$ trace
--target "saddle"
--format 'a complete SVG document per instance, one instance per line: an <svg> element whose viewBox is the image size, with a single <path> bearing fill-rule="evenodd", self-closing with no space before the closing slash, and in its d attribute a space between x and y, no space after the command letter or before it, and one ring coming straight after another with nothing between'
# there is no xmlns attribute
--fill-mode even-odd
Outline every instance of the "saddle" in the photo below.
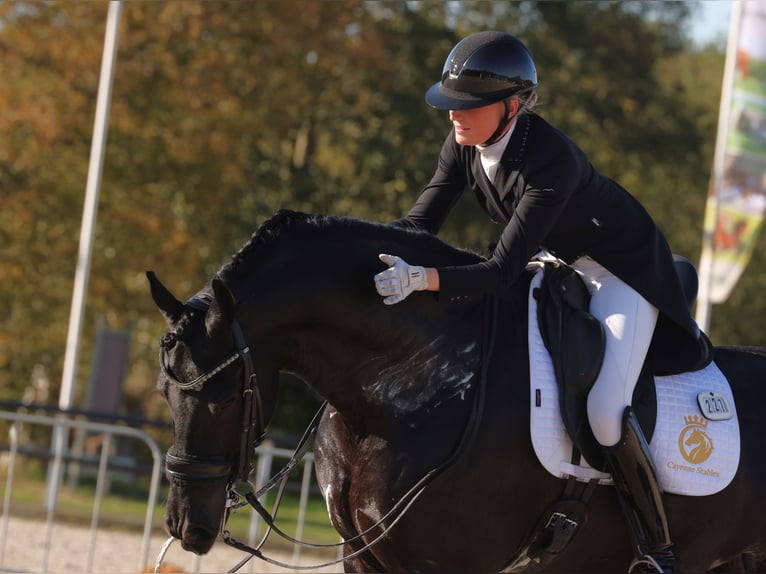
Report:
<svg viewBox="0 0 766 574"><path fill-rule="evenodd" d="M538 304L538 321L543 342L551 357L559 392L560 411L564 425L574 445L594 469L604 470L604 460L587 418L587 397L600 371L603 361L606 341L603 325L589 313L590 295L580 275L571 267L560 261L544 260L543 280L534 294ZM651 441L656 423L656 396L653 374L648 357L644 364L634 391L632 404L647 441ZM674 256L675 266L684 291L687 304L690 310L696 300L698 285L698 276L693 264L682 256Z"/></svg>
<svg viewBox="0 0 766 574"><path fill-rule="evenodd" d="M559 388L559 404L563 422L572 442L594 468L602 468L595 463L603 461L588 421L586 408L588 394L600 371L604 358L606 338L603 325L589 313L590 295L581 278L573 268L558 262L546 262L542 282L534 294L538 304L538 320L544 344L553 360L553 368Z"/></svg>
<svg viewBox="0 0 766 574"><path fill-rule="evenodd" d="M562 262L546 260L534 263L544 269L532 278L529 303L531 440L538 460L553 475L566 480L562 495L544 511L525 542L502 572L540 571L564 551L588 518L588 504L598 484L608 484L610 476L604 473L603 457L587 420L587 396L599 373L604 358L605 334L603 327L589 312L590 294L577 272ZM669 375L655 371L677 368L672 347L658 349L659 361L651 354L647 357L632 398L632 404L659 468L661 482L666 491L678 494L702 496L713 494L726 487L736 474L739 458L739 435L733 398L727 381L713 361L709 341L700 334L700 350L707 350L697 367ZM690 308L696 299L697 275L693 264L684 258L675 257L677 271ZM706 436L710 447L704 456L692 464L686 449L696 429ZM715 397L725 403L727 416L719 418L700 403L700 398Z"/></svg>

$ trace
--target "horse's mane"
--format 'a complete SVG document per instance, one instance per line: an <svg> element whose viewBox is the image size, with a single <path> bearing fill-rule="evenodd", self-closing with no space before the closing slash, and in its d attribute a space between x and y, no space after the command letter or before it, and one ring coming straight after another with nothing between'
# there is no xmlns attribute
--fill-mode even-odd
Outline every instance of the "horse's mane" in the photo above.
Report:
<svg viewBox="0 0 766 574"><path fill-rule="evenodd" d="M269 219L259 226L247 242L219 271L218 276L229 278L245 270L255 255L275 244L280 238L290 235L301 234L301 237L314 236L318 233L332 232L348 234L356 239L369 238L381 239L406 237L410 240L422 242L423 246L431 250L444 249L452 253L465 255L469 253L450 246L432 234L422 231L349 217L305 213L288 209L280 209Z"/></svg>
<svg viewBox="0 0 766 574"><path fill-rule="evenodd" d="M321 216L307 214L286 209L282 209L258 227L249 240L239 251L234 254L229 262L222 266L216 275L222 278L231 275L243 266L259 248L270 245L287 230L299 224L310 225L312 221L317 222ZM162 337L159 345L163 348L171 348L178 341L187 341L192 330L191 320L196 311L187 307L184 313L178 320L173 330Z"/></svg>
<svg viewBox="0 0 766 574"><path fill-rule="evenodd" d="M282 208L273 216L258 227L249 240L238 252L233 255L231 261L222 268L222 272L238 268L260 247L269 245L279 238L283 233L299 224L308 225L319 224L319 219L327 217L314 214L309 214Z"/></svg>

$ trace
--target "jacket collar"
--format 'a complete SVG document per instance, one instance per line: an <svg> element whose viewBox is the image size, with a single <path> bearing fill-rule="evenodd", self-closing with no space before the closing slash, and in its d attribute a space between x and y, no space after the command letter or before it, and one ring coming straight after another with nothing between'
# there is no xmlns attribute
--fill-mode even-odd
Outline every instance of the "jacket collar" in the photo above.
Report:
<svg viewBox="0 0 766 574"><path fill-rule="evenodd" d="M509 162L523 162L525 156L529 132L531 126L532 112L526 112L519 118L501 160L501 164Z"/></svg>

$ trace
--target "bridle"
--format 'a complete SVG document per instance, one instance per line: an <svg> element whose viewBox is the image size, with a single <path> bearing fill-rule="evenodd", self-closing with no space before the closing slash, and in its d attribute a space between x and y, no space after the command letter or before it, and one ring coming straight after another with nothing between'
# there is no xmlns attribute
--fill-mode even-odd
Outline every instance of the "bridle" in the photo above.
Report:
<svg viewBox="0 0 766 574"><path fill-rule="evenodd" d="M166 473L168 477L190 482L211 482L227 479L230 484L237 481L247 481L252 465L252 457L256 447L261 443L265 435L262 403L258 381L251 352L238 321L234 318L231 327L237 351L190 382L180 381L172 371L168 363L168 345L160 345L159 363L163 374L169 382L184 391L200 390L210 380L239 359L243 362L244 368L242 424L239 456L236 461L226 460L222 461L205 459L189 454L166 453ZM212 301L212 296L201 291L185 303L196 310L207 311Z"/></svg>
<svg viewBox="0 0 766 574"><path fill-rule="evenodd" d="M244 367L242 425L239 457L236 461L207 459L186 453L176 454L167 451L165 457L166 475L170 478L190 483L201 484L226 480L226 511L221 524L221 537L226 544L248 553L248 557L229 571L234 573L251 558L257 556L267 562L285 567L292 567L264 556L258 548L253 548L234 539L225 527L231 511L249 505L257 511L272 529L296 543L319 547L334 547L344 544L308 544L291 538L276 527L274 519L259 502L259 498L277 484L282 483L276 500L280 500L289 474L297 466L311 446L327 403L320 407L292 457L285 467L256 492L249 478L252 468L252 456L265 437L265 430L262 401L252 354L236 317L230 326L237 350L215 366L188 382L181 381L170 368L167 351L179 338L175 335L160 343L159 364L164 377L172 384L183 391L199 391L209 381L238 360L242 360ZM190 307L200 311L207 311L213 299L209 293L199 292L185 303ZM172 535L162 547L154 572L160 571L161 563L173 539ZM343 558L330 563L340 562Z"/></svg>
<svg viewBox="0 0 766 574"><path fill-rule="evenodd" d="M453 465L474 441L483 409L487 368L483 369L479 386L473 400L471 410L460 440L454 451L440 464L425 474L376 522L350 539L331 544L314 544L295 539L280 530L274 522L274 517L258 502L261 496L280 482L279 500L290 471L297 465L311 446L327 403L322 405L304 434L292 458L283 469L256 492L248 479L251 469L251 457L265 436L261 398L252 356L239 323L234 319L231 326L237 351L190 382L182 382L173 373L168 364L166 347L161 344L159 361L164 377L181 390L200 390L204 384L239 359L243 360L244 368L242 434L238 461L221 461L204 459L187 454L177 455L166 452L166 472L168 476L188 482L201 483L227 479L227 493L226 512L221 525L221 534L224 544L250 554L228 572L237 572L253 555L268 563L296 570L315 569L339 563L362 554L387 537L389 532L402 518L431 482ZM283 538L293 543L316 548L331 548L362 540L369 534L378 531L373 540L364 543L353 552L340 558L321 564L309 566L290 565L267 557L260 550L267 537L255 548L234 539L225 527L230 511L249 504L262 517L268 526ZM495 302L491 299L485 305L485 318L490 326L485 332L486 339L482 343L483 366L491 355L495 334ZM212 296L201 291L185 303L192 308L206 312L212 301ZM172 537L164 544L154 571L159 571L164 555L173 539Z"/></svg>

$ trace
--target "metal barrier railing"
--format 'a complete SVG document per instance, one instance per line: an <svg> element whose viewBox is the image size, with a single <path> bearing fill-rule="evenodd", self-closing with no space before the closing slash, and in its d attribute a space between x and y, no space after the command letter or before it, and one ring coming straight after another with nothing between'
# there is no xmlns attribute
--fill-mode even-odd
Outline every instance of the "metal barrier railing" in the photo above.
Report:
<svg viewBox="0 0 766 574"><path fill-rule="evenodd" d="M123 426L68 419L60 417L50 417L13 412L0 412L0 420L6 420L12 423L9 433L10 447L8 466L0 527L0 570L3 569L10 514L10 509L17 456L19 452L19 428L22 423L70 430L74 428L92 432L103 433L104 439L99 460L93 507L91 515L87 561L84 567L85 572L92 572L95 544L95 539L98 528L101 504L103 498L112 439L114 435L129 437L142 441L150 449L153 460L147 506L143 529L143 536L139 559L139 569L148 564L151 538L152 522L159 488L164 457L163 452L152 438L143 431ZM48 505L46 520L41 571L49 571L49 563L52 532L55 516L55 505Z"/></svg>
<svg viewBox="0 0 766 574"><path fill-rule="evenodd" d="M149 491L138 563L139 571L154 562L150 555L153 522L164 462L164 453L152 438L143 431L122 425L105 424L55 416L44 416L15 412L0 411L0 419L11 422L9 434L9 452L0 526L0 571L4 570L4 559L8 536L8 529L17 456L24 453L23 448L19 443L21 425L38 425L54 429L58 427L69 431L76 429L82 432L102 433L104 437L98 461L98 468L90 524L87 557L83 570L92 573L96 548L101 505L108 482L109 466L116 466L109 460L113 436L127 437L145 443L151 452L152 460ZM256 466L253 479L257 489L271 477L274 460L289 459L294 453L290 450L276 447L268 440L258 447ZM298 507L295 528L295 537L300 540L303 536L313 468L313 455L309 452L304 456ZM52 531L56 517L55 504L47 506L41 572L49 571ZM250 545L256 544L263 525L261 517L255 512L251 512L247 538ZM206 557L193 556L192 572L200 572ZM294 545L291 562L300 564L302 546ZM252 560L245 570L252 572L258 567L258 560ZM43 455L50 460L54 460L55 454L46 450Z"/></svg>

